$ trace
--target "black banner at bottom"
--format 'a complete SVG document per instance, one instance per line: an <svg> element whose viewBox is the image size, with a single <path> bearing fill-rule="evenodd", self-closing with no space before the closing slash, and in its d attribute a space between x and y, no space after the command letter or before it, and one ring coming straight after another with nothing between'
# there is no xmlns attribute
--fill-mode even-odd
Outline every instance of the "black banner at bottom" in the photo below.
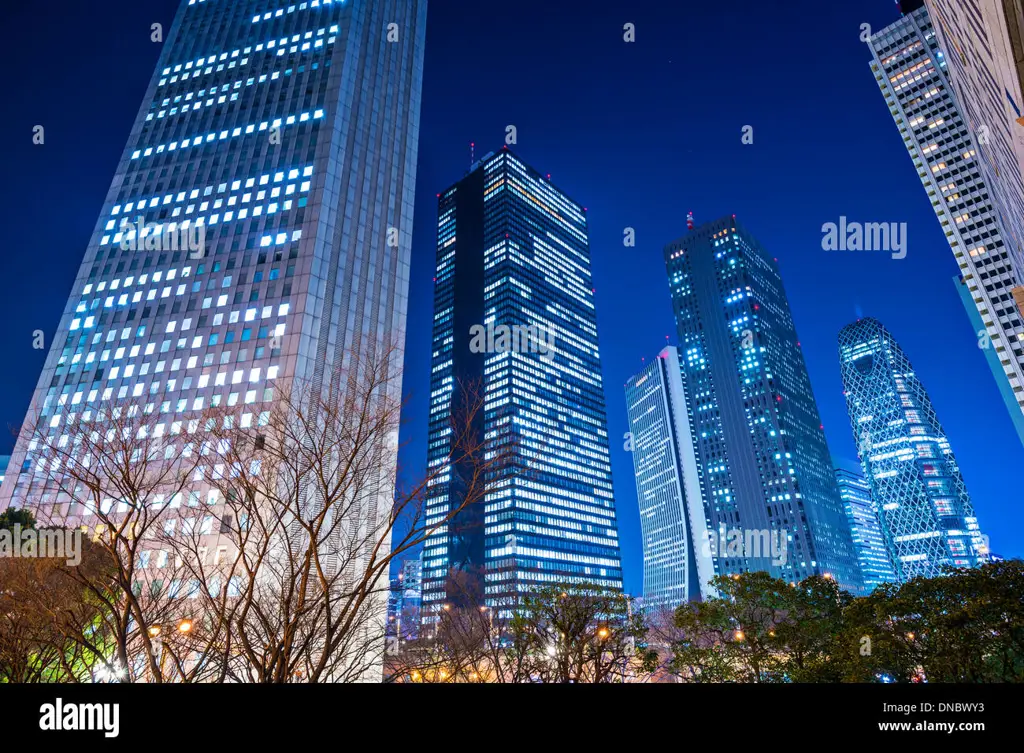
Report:
<svg viewBox="0 0 1024 753"><path fill-rule="evenodd" d="M428 742L434 735L471 740L522 739L522 735L549 743L563 739L573 744L607 744L616 731L639 735L642 741L680 743L683 735L702 729L713 737L753 736L761 740L793 741L793 734L821 736L822 740L892 739L930 741L940 734L968 745L1018 729L1024 692L1021 685L713 685L675 684L576 686L364 685L0 685L0 700L9 729L18 739L107 749L140 744L190 744L199 740L264 743L282 734L310 740L341 733L362 745L379 736L381 744Z"/></svg>

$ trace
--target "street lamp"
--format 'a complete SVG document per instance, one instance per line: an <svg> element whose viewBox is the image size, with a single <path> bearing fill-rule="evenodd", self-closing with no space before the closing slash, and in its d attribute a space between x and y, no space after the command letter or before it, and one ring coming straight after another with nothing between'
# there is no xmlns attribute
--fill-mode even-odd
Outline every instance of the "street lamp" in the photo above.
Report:
<svg viewBox="0 0 1024 753"><path fill-rule="evenodd" d="M183 619L178 625L178 631L182 633L188 633L192 630L193 626L192 620L187 619Z"/></svg>

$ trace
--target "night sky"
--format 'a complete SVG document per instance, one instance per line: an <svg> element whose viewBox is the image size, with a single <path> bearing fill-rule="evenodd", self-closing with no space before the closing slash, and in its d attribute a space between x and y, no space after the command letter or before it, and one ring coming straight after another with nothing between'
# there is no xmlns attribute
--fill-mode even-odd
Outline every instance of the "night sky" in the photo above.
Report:
<svg viewBox="0 0 1024 753"><path fill-rule="evenodd" d="M403 439L403 472L417 474L425 461L437 193L459 179L470 165L469 142L477 142L477 157L502 146L507 124L518 127L516 153L588 209L613 468L627 591L641 592L642 562L632 458L621 448L627 425L622 384L676 335L661 248L686 232L685 213L693 211L698 223L732 213L778 258L833 457L856 458L841 385L836 338L839 328L861 315L878 317L897 337L928 390L960 464L981 525L999 555L1024 555L1023 515L1016 470L1024 466L1022 449L953 283L957 267L869 67L870 51L858 40L862 22L877 30L899 17L893 0L849 2L739 0L729 3L675 3L651 0L488 0L430 0L405 382L410 399ZM0 196L5 230L0 291L2 375L0 382L0 455L10 452L46 354L31 347L33 330L54 331L160 50L148 37L154 21L170 26L178 0L61 1L7 4L0 38L5 116L1 121ZM882 252L824 252L821 227L843 215L853 222L908 222L908 254L899 261ZM31 145L32 126L46 126L46 145ZM636 43L623 42L623 24L636 26ZM636 247L623 247L623 231L635 228ZM744 125L754 128L754 144L740 143Z"/></svg>

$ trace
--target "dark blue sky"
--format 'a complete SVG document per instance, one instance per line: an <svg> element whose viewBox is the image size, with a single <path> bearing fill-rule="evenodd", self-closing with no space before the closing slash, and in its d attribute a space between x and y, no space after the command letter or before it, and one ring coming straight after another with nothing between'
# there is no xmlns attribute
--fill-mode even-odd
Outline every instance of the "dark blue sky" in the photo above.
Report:
<svg viewBox="0 0 1024 753"><path fill-rule="evenodd" d="M518 127L518 154L588 208L615 485L628 591L639 592L643 579L632 459L621 449L626 422L622 383L675 334L661 247L684 233L687 210L700 222L733 213L778 258L833 456L855 458L837 360L836 332L859 314L876 316L897 336L927 388L952 443L982 526L998 554L1024 555L1024 510L1016 501L1024 454L952 282L957 267L868 66L870 55L858 36L862 22L878 30L898 17L893 0L849 2L738 0L728 3L585 0L431 0L421 130L406 377L410 398L402 463L409 474L423 467L429 370L436 194L461 177L469 164L469 142L476 141L478 156L502 145L507 124ZM45 354L31 349L33 329L54 330L160 50L149 38L150 23L170 24L178 0L106 0L102 4L63 1L9 4L0 38L5 116L1 121L0 197L5 243L0 252L0 355L0 453L9 452L14 440L6 429L22 421ZM883 253L823 252L821 225L843 216L862 222L908 222L908 254L902 261ZM31 145L31 128L46 125L46 146ZM636 43L624 43L622 27L627 21L636 25ZM637 247L622 246L625 227L636 228ZM754 127L754 145L741 145L742 126Z"/></svg>

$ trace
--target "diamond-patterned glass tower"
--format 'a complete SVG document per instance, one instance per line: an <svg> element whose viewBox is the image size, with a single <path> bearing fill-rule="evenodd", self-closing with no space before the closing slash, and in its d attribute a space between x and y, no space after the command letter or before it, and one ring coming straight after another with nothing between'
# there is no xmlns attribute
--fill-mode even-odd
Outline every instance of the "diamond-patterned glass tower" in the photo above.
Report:
<svg viewBox="0 0 1024 753"><path fill-rule="evenodd" d="M935 576L943 565L974 566L987 560L987 546L979 529L973 507L953 453L929 397L900 346L887 329L874 318L864 318L843 328L838 337L844 388L855 441L879 513L882 531L899 582L921 575Z"/></svg>

